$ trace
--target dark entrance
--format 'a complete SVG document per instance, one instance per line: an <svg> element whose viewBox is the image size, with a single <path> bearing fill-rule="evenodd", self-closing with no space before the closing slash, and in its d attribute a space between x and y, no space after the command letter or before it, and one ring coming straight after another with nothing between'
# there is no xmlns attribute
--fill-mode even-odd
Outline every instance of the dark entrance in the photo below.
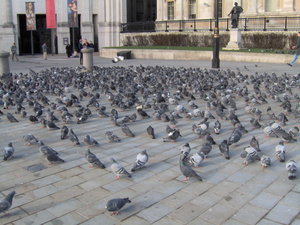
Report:
<svg viewBox="0 0 300 225"><path fill-rule="evenodd" d="M70 43L72 47L74 46L76 51L78 52L79 41L81 38L81 30L79 25L78 27L72 28L74 27L70 28L69 27L70 33ZM78 15L78 23L80 26L81 22L81 17L82 16ZM73 39L73 35L74 33L74 37ZM73 46L73 42L74 40L74 44Z"/></svg>
<svg viewBox="0 0 300 225"><path fill-rule="evenodd" d="M41 53L42 53L42 48L41 46L45 41L48 47L48 53L51 53L51 31L50 29L46 29L46 16L41 14L37 14L36 17L36 30L32 31L33 37L34 50L34 54ZM26 28L26 15L24 14L20 14L18 15L19 23L20 34L19 39L19 48L20 54L31 54L31 31L27 31ZM57 44L55 44L55 52L57 52Z"/></svg>

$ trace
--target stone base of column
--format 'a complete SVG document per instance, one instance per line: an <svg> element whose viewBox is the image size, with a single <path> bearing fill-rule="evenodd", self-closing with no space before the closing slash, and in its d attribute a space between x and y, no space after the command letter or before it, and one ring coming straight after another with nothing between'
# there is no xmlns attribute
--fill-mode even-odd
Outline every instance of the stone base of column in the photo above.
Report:
<svg viewBox="0 0 300 225"><path fill-rule="evenodd" d="M0 77L5 76L3 75L8 74L10 73L9 60L10 53L9 52L1 51L0 52Z"/></svg>
<svg viewBox="0 0 300 225"><path fill-rule="evenodd" d="M92 48L85 48L80 51L83 53L83 71L85 72L89 72L93 70L93 55L94 49Z"/></svg>
<svg viewBox="0 0 300 225"><path fill-rule="evenodd" d="M238 50L242 48L243 48L241 36L241 30L240 30L237 28L232 28L230 31L230 40L228 44L225 48L222 49L225 50Z"/></svg>

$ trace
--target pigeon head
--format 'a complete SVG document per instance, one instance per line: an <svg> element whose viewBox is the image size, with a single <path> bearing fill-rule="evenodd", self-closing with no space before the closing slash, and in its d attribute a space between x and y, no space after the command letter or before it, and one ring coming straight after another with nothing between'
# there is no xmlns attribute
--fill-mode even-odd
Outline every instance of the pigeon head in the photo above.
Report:
<svg viewBox="0 0 300 225"><path fill-rule="evenodd" d="M131 203L131 199L130 201L129 198L124 198L123 200L126 202Z"/></svg>
<svg viewBox="0 0 300 225"><path fill-rule="evenodd" d="M12 142L9 142L8 145L9 147L13 147L13 146Z"/></svg>
<svg viewBox="0 0 300 225"><path fill-rule="evenodd" d="M13 191L9 193L5 198L8 202L12 203L12 200L14 196L16 193L17 192Z"/></svg>

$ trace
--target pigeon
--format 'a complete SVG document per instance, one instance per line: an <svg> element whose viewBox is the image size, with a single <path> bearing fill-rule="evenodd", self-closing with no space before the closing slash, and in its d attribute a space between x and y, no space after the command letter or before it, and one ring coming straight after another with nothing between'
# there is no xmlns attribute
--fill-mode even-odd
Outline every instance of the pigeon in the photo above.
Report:
<svg viewBox="0 0 300 225"><path fill-rule="evenodd" d="M221 124L218 120L216 122L215 120L214 129L213 127L215 134L218 134L216 135L220 134Z"/></svg>
<svg viewBox="0 0 300 225"><path fill-rule="evenodd" d="M140 169L143 168L148 161L148 157L149 158L147 153L146 150L141 151L143 152L137 154L136 160L134 165L132 169L131 168L131 172L135 172L135 171Z"/></svg>
<svg viewBox="0 0 300 225"><path fill-rule="evenodd" d="M97 146L99 144L94 138L89 135L86 135L84 139L84 141L87 145L92 146Z"/></svg>
<svg viewBox="0 0 300 225"><path fill-rule="evenodd" d="M64 160L60 158L57 154L54 154L50 152L46 152L45 156L44 154L46 160L51 164L53 164L65 162Z"/></svg>
<svg viewBox="0 0 300 225"><path fill-rule="evenodd" d="M213 145L216 145L217 144L209 133L208 132L205 136L205 140L209 142Z"/></svg>
<svg viewBox="0 0 300 225"><path fill-rule="evenodd" d="M299 128L296 126L295 126L291 128L288 133L294 138L296 138L299 134Z"/></svg>
<svg viewBox="0 0 300 225"><path fill-rule="evenodd" d="M13 191L9 193L4 199L0 201L0 213L3 213L10 209L12 205L13 198L16 193L17 192Z"/></svg>
<svg viewBox="0 0 300 225"><path fill-rule="evenodd" d="M33 115L30 115L29 118L28 118L31 123L38 123L39 121L37 117Z"/></svg>
<svg viewBox="0 0 300 225"><path fill-rule="evenodd" d="M286 168L288 172L288 179L292 180L296 178L297 166L296 162L293 160L289 160L286 164Z"/></svg>
<svg viewBox="0 0 300 225"><path fill-rule="evenodd" d="M227 140L224 140L220 143L219 148L219 149L221 153L225 158L225 159L229 160L230 159L229 150L229 146Z"/></svg>
<svg viewBox="0 0 300 225"><path fill-rule="evenodd" d="M190 143L186 143L182 146L181 147L181 148L180 150L181 154L185 155L187 158L191 150L191 148L189 144Z"/></svg>
<svg viewBox="0 0 300 225"><path fill-rule="evenodd" d="M204 137L207 133L208 126L204 123L203 123L199 125L194 124L192 125L192 129L193 133L195 133L198 137L199 138Z"/></svg>
<svg viewBox="0 0 300 225"><path fill-rule="evenodd" d="M119 210L127 203L131 203L132 202L128 199L130 198L115 198L117 199L112 199L108 201L105 207L109 212L112 212L111 215L115 215L119 214Z"/></svg>
<svg viewBox="0 0 300 225"><path fill-rule="evenodd" d="M61 129L61 140L66 139L68 135L69 131L68 127L67 126L63 126Z"/></svg>
<svg viewBox="0 0 300 225"><path fill-rule="evenodd" d="M182 173L186 178L184 181L190 180L188 179L191 177L195 177L197 180L202 181L201 175L200 177L190 166L189 166L185 164L186 158L186 157L188 157L183 154L180 155L180 159L179 166L180 164L180 169Z"/></svg>
<svg viewBox="0 0 300 225"><path fill-rule="evenodd" d="M12 158L15 150L11 141L9 144L8 142L8 146L4 147L4 151L3 151L4 153L3 160L6 161Z"/></svg>
<svg viewBox="0 0 300 225"><path fill-rule="evenodd" d="M122 140L116 135L112 133L114 132L109 131L108 130L105 134L106 139L110 142L119 142Z"/></svg>
<svg viewBox="0 0 300 225"><path fill-rule="evenodd" d="M189 158L189 163L193 166L195 167L199 167L202 162L205 158L205 156L203 152L198 152L194 154Z"/></svg>
<svg viewBox="0 0 300 225"><path fill-rule="evenodd" d="M260 160L261 166L265 168L271 165L271 158L269 156L263 155Z"/></svg>
<svg viewBox="0 0 300 225"><path fill-rule="evenodd" d="M54 122L46 120L46 127L51 130L53 130L60 129Z"/></svg>
<svg viewBox="0 0 300 225"><path fill-rule="evenodd" d="M147 129L147 134L153 139L155 139L156 138L154 132L154 128L151 126L150 125Z"/></svg>
<svg viewBox="0 0 300 225"><path fill-rule="evenodd" d="M247 166L250 162L254 162L256 160L260 160L260 157L259 157L257 152L256 149L250 146L244 148L244 152L241 153L241 157L245 159L243 163L243 164Z"/></svg>
<svg viewBox="0 0 300 225"><path fill-rule="evenodd" d="M272 126L266 126L263 130L265 134L269 137L278 137L271 127Z"/></svg>
<svg viewBox="0 0 300 225"><path fill-rule="evenodd" d="M228 140L228 144L229 146L233 144L233 143L237 143L241 138L242 137L242 133L240 129L239 128L235 128L230 136Z"/></svg>
<svg viewBox="0 0 300 225"><path fill-rule="evenodd" d="M250 120L250 124L255 128L257 128L255 129L261 128L262 125L259 123L258 119L252 118Z"/></svg>
<svg viewBox="0 0 300 225"><path fill-rule="evenodd" d="M80 145L80 144L79 140L77 136L71 128L69 134L69 139L76 145Z"/></svg>
<svg viewBox="0 0 300 225"><path fill-rule="evenodd" d="M253 136L250 142L250 146L256 149L257 152L260 152L261 151L259 145L259 143L255 136Z"/></svg>
<svg viewBox="0 0 300 225"><path fill-rule="evenodd" d="M111 168L112 172L116 174L116 179L118 179L121 177L119 176L125 175L129 177L130 178L132 177L130 173L120 164L115 160L116 159L111 158L112 162L113 162L111 166Z"/></svg>
<svg viewBox="0 0 300 225"><path fill-rule="evenodd" d="M206 159L208 155L212 149L212 146L210 142L205 142L200 149L199 152L202 152L205 156Z"/></svg>
<svg viewBox="0 0 300 225"><path fill-rule="evenodd" d="M7 115L6 115L8 120L13 123L14 122L19 122L12 114L8 112Z"/></svg>
<svg viewBox="0 0 300 225"><path fill-rule="evenodd" d="M280 141L278 145L276 145L275 150L275 154L277 159L281 162L285 162L285 155L286 151L285 150L285 146L283 141Z"/></svg>
<svg viewBox="0 0 300 225"><path fill-rule="evenodd" d="M135 135L133 133L126 124L123 124L121 129L124 134L129 137L135 137Z"/></svg>
<svg viewBox="0 0 300 225"><path fill-rule="evenodd" d="M87 160L90 164L90 167L95 167L104 169L105 167L105 165L98 159L96 155L91 152L89 148L86 152L85 156Z"/></svg>
<svg viewBox="0 0 300 225"><path fill-rule="evenodd" d="M168 141L176 142L176 140L180 137L182 137L179 130L175 129L171 132L170 132L166 138L163 138L163 142L170 142Z"/></svg>
<svg viewBox="0 0 300 225"><path fill-rule="evenodd" d="M23 136L23 141L25 145L31 145L38 144L39 142L39 141L35 136L31 134L28 134Z"/></svg>
<svg viewBox="0 0 300 225"><path fill-rule="evenodd" d="M137 112L141 117L142 119L149 118L151 117L143 110L144 109L139 108L138 107Z"/></svg>
<svg viewBox="0 0 300 225"><path fill-rule="evenodd" d="M53 154L58 155L58 152L54 150L54 149L46 145L41 141L39 141L40 146L39 151L45 156L48 154Z"/></svg>

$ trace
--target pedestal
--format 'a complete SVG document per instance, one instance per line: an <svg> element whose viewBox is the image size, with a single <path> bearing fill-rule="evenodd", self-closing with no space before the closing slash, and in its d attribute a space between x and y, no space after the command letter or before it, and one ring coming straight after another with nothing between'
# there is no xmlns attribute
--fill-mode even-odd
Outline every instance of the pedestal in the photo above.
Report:
<svg viewBox="0 0 300 225"><path fill-rule="evenodd" d="M93 70L93 55L94 49L92 48L84 48L80 51L83 53L83 64L84 70L85 72L89 72Z"/></svg>
<svg viewBox="0 0 300 225"><path fill-rule="evenodd" d="M10 73L9 62L9 58L10 54L9 52L1 51L0 52L0 76L1 78L4 74L8 74Z"/></svg>
<svg viewBox="0 0 300 225"><path fill-rule="evenodd" d="M230 31L230 40L227 46L225 46L227 47L222 49L226 50L238 50L242 48L243 48L241 37L241 31L237 28L232 28Z"/></svg>

